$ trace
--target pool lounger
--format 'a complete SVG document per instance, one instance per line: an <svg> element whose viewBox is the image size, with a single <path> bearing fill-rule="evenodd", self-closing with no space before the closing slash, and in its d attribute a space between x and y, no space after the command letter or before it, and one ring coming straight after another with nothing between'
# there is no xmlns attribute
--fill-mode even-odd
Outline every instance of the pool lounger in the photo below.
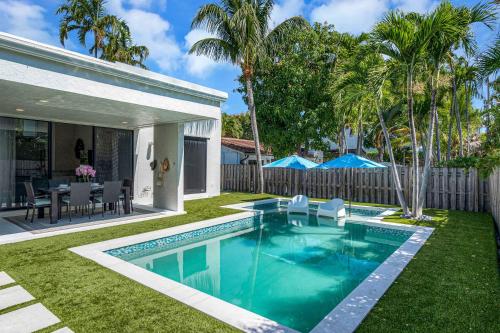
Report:
<svg viewBox="0 0 500 333"><path fill-rule="evenodd" d="M346 216L344 201L341 199L336 198L327 202L319 204L317 211L317 216L323 216L335 218L341 218Z"/></svg>
<svg viewBox="0 0 500 333"><path fill-rule="evenodd" d="M287 209L287 213L298 213L309 214L309 200L307 196L301 195L296 195L298 196L294 196L288 204Z"/></svg>

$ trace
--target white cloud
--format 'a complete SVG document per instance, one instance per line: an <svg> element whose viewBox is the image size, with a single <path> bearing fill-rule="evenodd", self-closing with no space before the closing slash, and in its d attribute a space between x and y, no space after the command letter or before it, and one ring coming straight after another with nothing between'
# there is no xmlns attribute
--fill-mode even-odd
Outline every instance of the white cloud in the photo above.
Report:
<svg viewBox="0 0 500 333"><path fill-rule="evenodd" d="M425 13L430 11L434 9L438 5L438 1L428 0L417 0L419 1L411 0L391 0L394 7L399 9L405 12L410 12Z"/></svg>
<svg viewBox="0 0 500 333"><path fill-rule="evenodd" d="M162 71L169 72L173 71L178 68L182 57L182 52L171 30L171 26L169 22L156 13L134 7L128 10L124 5L124 0L110 0L108 3L111 13L115 14L124 19L130 27L133 39L136 44L148 46L150 53L149 59L155 62ZM148 0L129 0L129 5L136 6L147 5Z"/></svg>
<svg viewBox="0 0 500 333"><path fill-rule="evenodd" d="M222 63L218 63L211 59L205 56L198 56L194 54L189 54L186 52L184 59L186 63L186 69L189 74L196 77L200 78L204 78L210 75L216 68L221 67L228 64ZM185 47L187 51L199 40L213 36L207 32L199 29L195 29L190 31L185 37Z"/></svg>
<svg viewBox="0 0 500 333"><path fill-rule="evenodd" d="M45 8L38 5L27 3L29 2L14 0L9 0L5 1L0 1L0 30L9 33L41 42L56 45L58 45L58 37L51 31L51 27L45 18Z"/></svg>
<svg viewBox="0 0 500 333"><path fill-rule="evenodd" d="M313 9L311 13L311 18L313 21L322 23L327 22L334 25L337 30L342 32L359 33L369 31L372 27L387 9L387 0L359 0L355 1L347 0L330 0L329 2Z"/></svg>
<svg viewBox="0 0 500 333"><path fill-rule="evenodd" d="M358 34L362 32L369 32L374 25L382 18L383 14L391 9L399 9L406 12L414 11L415 12L424 13L434 9L438 2L434 0L338 0L328 0L326 3L315 8L311 12L311 19L316 22L327 22L334 25L338 31Z"/></svg>
<svg viewBox="0 0 500 333"><path fill-rule="evenodd" d="M166 6L166 0L127 0L127 2L131 7L135 8L150 9L154 9L165 10Z"/></svg>
<svg viewBox="0 0 500 333"><path fill-rule="evenodd" d="M276 3L273 8L271 15L271 23L272 27L276 26L285 20L289 18L294 16L298 16L303 14L304 4L304 0L284 0L279 3Z"/></svg>

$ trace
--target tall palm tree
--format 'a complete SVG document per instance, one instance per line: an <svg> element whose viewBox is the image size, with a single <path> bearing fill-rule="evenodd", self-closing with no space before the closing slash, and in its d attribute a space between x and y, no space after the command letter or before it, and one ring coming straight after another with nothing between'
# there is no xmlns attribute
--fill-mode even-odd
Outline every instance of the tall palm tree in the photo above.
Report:
<svg viewBox="0 0 500 333"><path fill-rule="evenodd" d="M121 20L117 24L113 25L107 35L106 41L100 58L108 61L125 63L130 65L137 66L145 69L147 68L144 63L149 54L148 47L135 45L132 40L130 30L125 21Z"/></svg>
<svg viewBox="0 0 500 333"><path fill-rule="evenodd" d="M493 74L497 73L500 69L500 34L496 39L493 45L492 45L484 52L479 56L477 61L480 72L483 77L486 77Z"/></svg>
<svg viewBox="0 0 500 333"><path fill-rule="evenodd" d="M226 61L240 67L246 91L246 101L250 115L252 131L254 136L256 157L258 169L258 191L263 192L264 182L260 149L260 145L253 90L253 82L255 69L259 62L269 57L273 57L278 46L292 29L308 27L307 21L301 17L291 17L271 30L270 15L274 5L274 0L220 0L220 3L213 3L201 6L192 21L192 29L202 28L214 36L197 41L189 51L191 54L204 55L217 61Z"/></svg>
<svg viewBox="0 0 500 333"><path fill-rule="evenodd" d="M412 183L413 183L412 198L412 214L417 218L417 203L419 191L420 178L417 135L415 125L413 93L414 95L414 81L415 69L417 65L422 59L428 44L433 35L440 29L439 22L430 17L421 15L415 13L405 14L400 11L390 11L375 27L372 33L372 39L380 53L393 60L405 74L406 84L406 100L412 151L412 164L414 169Z"/></svg>
<svg viewBox="0 0 500 333"><path fill-rule="evenodd" d="M56 14L63 16L60 22L59 33L60 41L63 46L71 31L76 31L80 44L86 47L86 40L88 32L93 34L93 43L88 52L97 58L100 50L102 51L105 45L105 40L109 31L114 27L120 26L121 22L116 16L107 14L105 7L105 0L68 0L57 9Z"/></svg>

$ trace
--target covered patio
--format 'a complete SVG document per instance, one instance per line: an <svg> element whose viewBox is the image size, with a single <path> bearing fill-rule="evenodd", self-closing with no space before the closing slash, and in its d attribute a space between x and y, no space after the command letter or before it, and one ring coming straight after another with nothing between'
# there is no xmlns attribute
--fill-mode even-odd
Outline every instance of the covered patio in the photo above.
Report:
<svg viewBox="0 0 500 333"><path fill-rule="evenodd" d="M97 184L114 181L133 180L128 188L130 199L140 201L144 194L144 186L139 190L137 184L151 184L146 190L153 200L132 213L126 203L121 219L135 218L139 215L184 213L184 124L202 121L213 121L217 123L220 119L220 104L228 97L225 93L131 66L105 61L0 32L0 153L0 212L10 223L29 232L43 232L49 227L59 228L68 225L64 213L41 209L31 228L16 216L23 213L28 199L24 184L30 181L37 195L57 182L70 183L78 180L73 170L81 164L91 165L97 173L91 181ZM92 216L90 223L114 220L119 216L108 214L103 217L99 213ZM45 227L48 219L56 225ZM217 124L213 136L221 129ZM53 196L47 195L47 199L55 200ZM79 225L76 218L72 225Z"/></svg>

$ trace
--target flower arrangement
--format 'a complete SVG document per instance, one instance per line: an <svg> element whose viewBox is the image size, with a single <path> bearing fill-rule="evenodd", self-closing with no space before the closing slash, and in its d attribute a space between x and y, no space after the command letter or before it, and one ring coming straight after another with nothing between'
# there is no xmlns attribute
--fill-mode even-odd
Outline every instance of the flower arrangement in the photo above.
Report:
<svg viewBox="0 0 500 333"><path fill-rule="evenodd" d="M81 165L75 169L75 173L77 177L81 179L85 182L91 181L90 180L90 179L95 177L96 176L96 172L91 165Z"/></svg>

